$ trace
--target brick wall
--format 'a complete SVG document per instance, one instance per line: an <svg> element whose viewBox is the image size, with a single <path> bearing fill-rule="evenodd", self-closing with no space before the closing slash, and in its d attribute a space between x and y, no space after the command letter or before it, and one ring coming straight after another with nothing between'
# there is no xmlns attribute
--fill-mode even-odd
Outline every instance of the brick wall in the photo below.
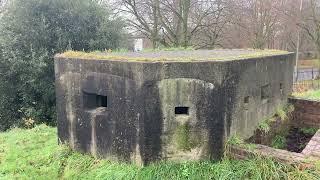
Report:
<svg viewBox="0 0 320 180"><path fill-rule="evenodd" d="M301 153L290 152L285 150L277 149L263 145L257 144L256 143L255 147L248 149L247 147L237 146L238 145L228 147L227 154L231 157L237 159L245 159L256 156L263 157L271 158L278 161L289 164L302 166L303 167L311 167L317 162L320 160L320 129L307 145L303 152Z"/></svg>
<svg viewBox="0 0 320 180"><path fill-rule="evenodd" d="M320 159L320 129L316 134L315 134L302 153L298 153L290 152L285 150L275 149L264 145L256 144L256 148L250 149L239 146L233 146L229 147L228 154L232 157L238 159L245 159L249 157L258 155L264 157L269 157L285 163L299 165L302 167L312 167L314 163ZM320 127L320 101L315 101L300 99L289 99L289 103L294 104L295 110L291 115L291 123L296 126L303 127ZM263 143L269 137L265 136L261 136L262 141L257 143ZM274 124L277 125L277 123Z"/></svg>
<svg viewBox="0 0 320 180"><path fill-rule="evenodd" d="M293 99L289 99L289 103L293 104L295 108L295 110L292 115L294 117L293 118L292 122L296 125L300 126L301 127L319 127L320 129L320 101L314 101L302 99L295 99L291 98Z"/></svg>

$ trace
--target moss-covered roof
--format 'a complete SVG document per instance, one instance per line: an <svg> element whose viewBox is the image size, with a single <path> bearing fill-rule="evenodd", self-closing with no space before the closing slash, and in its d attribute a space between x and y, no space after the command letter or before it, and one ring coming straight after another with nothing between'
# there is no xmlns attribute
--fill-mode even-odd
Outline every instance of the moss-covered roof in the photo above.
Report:
<svg viewBox="0 0 320 180"><path fill-rule="evenodd" d="M274 50L257 50L245 49L226 50L220 49L222 50L199 50L177 51L162 51L140 52L90 52L90 53L75 51L68 51L62 54L57 55L57 57L72 58L99 60L114 60L137 61L149 61L153 62L164 61L205 61L234 60L238 60L254 58L265 57L279 55L285 55L290 53L286 51Z"/></svg>

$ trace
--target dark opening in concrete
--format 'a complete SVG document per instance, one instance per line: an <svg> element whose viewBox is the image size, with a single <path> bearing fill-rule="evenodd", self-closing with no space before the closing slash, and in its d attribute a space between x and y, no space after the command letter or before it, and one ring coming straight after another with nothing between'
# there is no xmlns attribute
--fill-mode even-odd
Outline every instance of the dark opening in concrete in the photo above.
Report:
<svg viewBox="0 0 320 180"><path fill-rule="evenodd" d="M244 98L244 102L245 104L249 104L250 98L249 96L248 96Z"/></svg>
<svg viewBox="0 0 320 180"><path fill-rule="evenodd" d="M269 83L268 85L262 86L261 89L261 99L264 100L268 100L270 98L271 92L271 88Z"/></svg>
<svg viewBox="0 0 320 180"><path fill-rule="evenodd" d="M178 115L189 115L189 107L175 107L175 114Z"/></svg>
<svg viewBox="0 0 320 180"><path fill-rule="evenodd" d="M250 97L248 96L244 98L244 109L246 110L250 109L249 108Z"/></svg>
<svg viewBox="0 0 320 180"><path fill-rule="evenodd" d="M105 96L97 95L97 99L96 97L97 103L97 107L107 107L107 96Z"/></svg>
<svg viewBox="0 0 320 180"><path fill-rule="evenodd" d="M102 107L107 107L107 96L100 95L96 94L88 93L84 92L84 107L88 109L92 109Z"/></svg>
<svg viewBox="0 0 320 180"><path fill-rule="evenodd" d="M283 83L280 83L280 92L282 96L283 93Z"/></svg>

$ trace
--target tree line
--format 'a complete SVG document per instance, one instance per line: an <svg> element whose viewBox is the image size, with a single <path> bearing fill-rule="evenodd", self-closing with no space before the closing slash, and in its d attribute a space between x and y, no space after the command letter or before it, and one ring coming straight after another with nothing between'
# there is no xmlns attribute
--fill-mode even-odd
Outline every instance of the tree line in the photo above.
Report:
<svg viewBox="0 0 320 180"><path fill-rule="evenodd" d="M301 31L302 38L300 38L301 50L306 51L315 50L320 54L319 44L320 38L320 17L319 0L121 0L114 3L119 11L128 15L128 22L135 32L143 35L152 41L153 47L169 46L193 46L196 48L202 48L211 49L219 47L226 48L251 48L262 49L267 48L282 49L291 51L295 51L297 44L298 32ZM302 1L302 10L299 9Z"/></svg>

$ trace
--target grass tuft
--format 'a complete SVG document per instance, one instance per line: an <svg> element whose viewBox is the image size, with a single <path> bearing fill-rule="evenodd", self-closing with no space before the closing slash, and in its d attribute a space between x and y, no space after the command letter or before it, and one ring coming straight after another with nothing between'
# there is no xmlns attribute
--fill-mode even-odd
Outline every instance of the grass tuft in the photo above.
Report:
<svg viewBox="0 0 320 180"><path fill-rule="evenodd" d="M265 120L259 123L258 129L262 132L266 134L270 132L271 128L269 123L270 119L266 120ZM272 117L271 119L273 119Z"/></svg>
<svg viewBox="0 0 320 180"><path fill-rule="evenodd" d="M286 145L286 137L281 135L277 135L272 139L271 146L272 147L278 149L285 149Z"/></svg>
<svg viewBox="0 0 320 180"><path fill-rule="evenodd" d="M320 128L316 128L312 127L314 128L310 128L304 127L306 128L301 128L301 131L305 134L312 135L316 134L319 129Z"/></svg>

